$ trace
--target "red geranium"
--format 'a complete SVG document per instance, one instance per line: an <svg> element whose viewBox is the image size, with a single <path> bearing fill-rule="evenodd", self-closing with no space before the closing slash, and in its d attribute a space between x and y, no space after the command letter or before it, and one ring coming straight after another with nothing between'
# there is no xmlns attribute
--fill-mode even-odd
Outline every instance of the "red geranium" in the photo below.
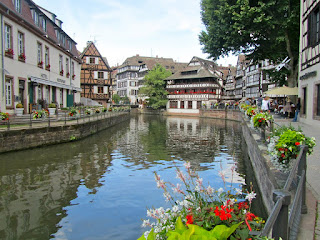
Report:
<svg viewBox="0 0 320 240"><path fill-rule="evenodd" d="M186 218L187 220L186 225L193 224L193 217L190 213L190 215L187 215Z"/></svg>

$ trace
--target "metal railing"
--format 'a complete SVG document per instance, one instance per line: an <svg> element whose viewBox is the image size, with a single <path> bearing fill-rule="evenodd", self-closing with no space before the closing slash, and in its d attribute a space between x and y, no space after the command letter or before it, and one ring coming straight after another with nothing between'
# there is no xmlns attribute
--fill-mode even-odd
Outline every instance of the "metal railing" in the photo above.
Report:
<svg viewBox="0 0 320 240"><path fill-rule="evenodd" d="M128 111L111 111L96 113L86 114L84 110L74 116L70 116L68 111L59 111L58 114L54 115L45 116L41 118L34 119L33 114L26 114L22 116L12 116L7 120L0 121L0 130L2 129L7 130L11 130L23 127L23 128L44 127L49 127L55 125L60 125L77 124L87 122L95 121L101 119L109 118L113 116L120 115Z"/></svg>
<svg viewBox="0 0 320 240"><path fill-rule="evenodd" d="M298 230L301 217L301 214L307 213L306 198L306 156L308 149L307 145L302 145L298 155L288 177L284 187L282 189L274 190L273 194L273 198L275 203L274 207L269 216L264 227L261 232L252 232L251 231L252 235L267 236L271 236L276 239L282 238L284 240L293 240L297 239Z"/></svg>

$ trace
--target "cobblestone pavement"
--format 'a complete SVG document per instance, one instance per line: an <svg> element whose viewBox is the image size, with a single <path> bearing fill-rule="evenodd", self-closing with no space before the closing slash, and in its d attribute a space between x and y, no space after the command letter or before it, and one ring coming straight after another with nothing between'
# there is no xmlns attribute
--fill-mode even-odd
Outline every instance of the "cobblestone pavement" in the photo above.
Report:
<svg viewBox="0 0 320 240"><path fill-rule="evenodd" d="M298 236L298 240L301 239L307 240L318 239L320 240L320 222L318 216L320 216L320 211L319 207L320 199L320 123L318 124L311 125L299 122L292 122L292 119L279 119L275 118L275 123L279 125L284 125L288 126L291 125L296 128L300 127L304 134L309 137L315 137L316 141L316 145L314 148L314 152L309 156L307 156L307 184L308 188L307 195L307 201L308 213L302 216L300 227L300 231Z"/></svg>

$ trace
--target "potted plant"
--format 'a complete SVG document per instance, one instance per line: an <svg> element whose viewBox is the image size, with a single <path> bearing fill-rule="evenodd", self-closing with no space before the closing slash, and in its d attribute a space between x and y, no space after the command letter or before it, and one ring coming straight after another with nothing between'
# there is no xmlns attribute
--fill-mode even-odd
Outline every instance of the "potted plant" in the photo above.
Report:
<svg viewBox="0 0 320 240"><path fill-rule="evenodd" d="M22 116L23 114L24 109L22 103L18 103L17 105L16 103L16 109L15 110L16 116Z"/></svg>
<svg viewBox="0 0 320 240"><path fill-rule="evenodd" d="M55 103L51 103L48 105L49 115L55 115L56 111L56 104Z"/></svg>
<svg viewBox="0 0 320 240"><path fill-rule="evenodd" d="M78 113L76 109L72 108L69 113L68 115L71 117L75 117L77 114Z"/></svg>
<svg viewBox="0 0 320 240"><path fill-rule="evenodd" d="M0 119L4 121L7 120L9 120L9 114L8 113L0 112Z"/></svg>
<svg viewBox="0 0 320 240"><path fill-rule="evenodd" d="M26 57L24 53L21 53L18 57L19 61L25 62Z"/></svg>

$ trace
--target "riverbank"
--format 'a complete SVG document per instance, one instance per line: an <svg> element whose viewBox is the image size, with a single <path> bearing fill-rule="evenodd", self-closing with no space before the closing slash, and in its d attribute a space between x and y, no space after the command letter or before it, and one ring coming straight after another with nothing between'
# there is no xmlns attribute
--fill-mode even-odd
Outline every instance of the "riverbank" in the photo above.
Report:
<svg viewBox="0 0 320 240"><path fill-rule="evenodd" d="M9 131L7 128L0 128L0 153L38 147L46 145L51 145L73 141L84 138L121 122L128 120L130 117L130 112L120 112L116 114L102 116L95 118L84 118L79 121L79 119L75 119L70 121L52 121L49 126L47 122L38 122L31 127L27 124L23 125L11 126Z"/></svg>

